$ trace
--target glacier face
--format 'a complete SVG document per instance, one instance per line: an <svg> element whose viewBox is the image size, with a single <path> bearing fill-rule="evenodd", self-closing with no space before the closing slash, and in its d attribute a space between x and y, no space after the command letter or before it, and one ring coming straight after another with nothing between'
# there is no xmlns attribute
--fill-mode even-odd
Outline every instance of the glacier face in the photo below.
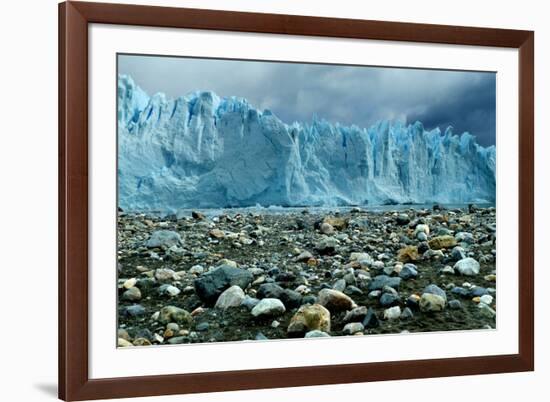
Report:
<svg viewBox="0 0 550 402"><path fill-rule="evenodd" d="M382 121L367 129L315 120L310 124L285 124L268 110L259 111L242 98L221 98L211 92L196 92L174 99L168 99L162 93L149 97L129 76L119 75L118 80L118 178L119 205L123 210L146 211L174 211L184 208L212 208L279 205L284 206L325 206L379 204L391 202L438 203L495 202L496 150L494 146L485 148L477 144L468 132L456 137L449 128L442 134L438 128L427 132L419 121L409 126L398 122Z"/></svg>

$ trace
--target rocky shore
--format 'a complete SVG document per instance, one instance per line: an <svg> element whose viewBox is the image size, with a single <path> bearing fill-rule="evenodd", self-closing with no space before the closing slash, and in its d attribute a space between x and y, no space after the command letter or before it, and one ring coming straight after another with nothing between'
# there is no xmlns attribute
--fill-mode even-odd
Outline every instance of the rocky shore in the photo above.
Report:
<svg viewBox="0 0 550 402"><path fill-rule="evenodd" d="M197 211L184 217L169 216L160 218L154 215L118 212L118 347L190 343L437 331L491 329L496 325L496 215L494 207L482 208L474 206L449 209L434 204L433 208L374 211L358 208L337 211L291 210L286 213L272 213L268 211L227 212L209 216Z"/></svg>

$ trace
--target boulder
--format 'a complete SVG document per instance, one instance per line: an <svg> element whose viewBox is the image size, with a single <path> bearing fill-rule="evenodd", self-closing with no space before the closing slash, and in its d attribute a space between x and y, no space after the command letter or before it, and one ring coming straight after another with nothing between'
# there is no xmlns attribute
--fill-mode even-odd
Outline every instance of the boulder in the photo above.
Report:
<svg viewBox="0 0 550 402"><path fill-rule="evenodd" d="M235 285L239 286L241 289L245 289L253 281L253 276L249 271L233 267L228 265L223 265L202 275L194 281L195 290L199 298L208 305L214 305L221 293L228 288Z"/></svg>
<svg viewBox="0 0 550 402"><path fill-rule="evenodd" d="M331 329L331 315L328 309L318 304L314 304L312 305L304 305L299 308L290 321L287 331L289 335L294 337L298 336L302 336L307 332L315 330L321 331L329 333Z"/></svg>

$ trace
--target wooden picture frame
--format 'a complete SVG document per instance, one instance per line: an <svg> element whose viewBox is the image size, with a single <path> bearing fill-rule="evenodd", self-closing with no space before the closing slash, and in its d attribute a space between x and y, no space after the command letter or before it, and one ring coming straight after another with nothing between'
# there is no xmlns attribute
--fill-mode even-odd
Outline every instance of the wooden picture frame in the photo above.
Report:
<svg viewBox="0 0 550 402"><path fill-rule="evenodd" d="M59 397L64 400L78 400L129 397L329 384L526 371L534 370L534 59L534 32L528 31L357 20L160 7L77 2L59 4ZM223 372L100 379L90 379L88 372L88 90L88 25L92 23L198 29L381 40L515 48L519 50L519 229L521 233L519 240L519 349L519 354L406 361L268 369Z"/></svg>

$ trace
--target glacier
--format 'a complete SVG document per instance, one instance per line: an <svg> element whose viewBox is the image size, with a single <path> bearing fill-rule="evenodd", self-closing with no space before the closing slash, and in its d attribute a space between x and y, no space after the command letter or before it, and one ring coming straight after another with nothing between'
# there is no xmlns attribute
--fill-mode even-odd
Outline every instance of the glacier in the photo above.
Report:
<svg viewBox="0 0 550 402"><path fill-rule="evenodd" d="M134 211L175 211L187 208L215 208L260 206L327 206L370 205L400 203L447 203L496 202L496 147L481 147L470 133L454 135L450 126L443 132L438 128L427 131L419 121L408 125L398 121L381 121L368 128L342 125L315 118L311 123L284 123L269 110L257 110L244 99L237 97L220 97L210 91L197 91L171 100L161 92L150 96L127 75L119 75L117 93L118 157L118 192L119 208Z"/></svg>

